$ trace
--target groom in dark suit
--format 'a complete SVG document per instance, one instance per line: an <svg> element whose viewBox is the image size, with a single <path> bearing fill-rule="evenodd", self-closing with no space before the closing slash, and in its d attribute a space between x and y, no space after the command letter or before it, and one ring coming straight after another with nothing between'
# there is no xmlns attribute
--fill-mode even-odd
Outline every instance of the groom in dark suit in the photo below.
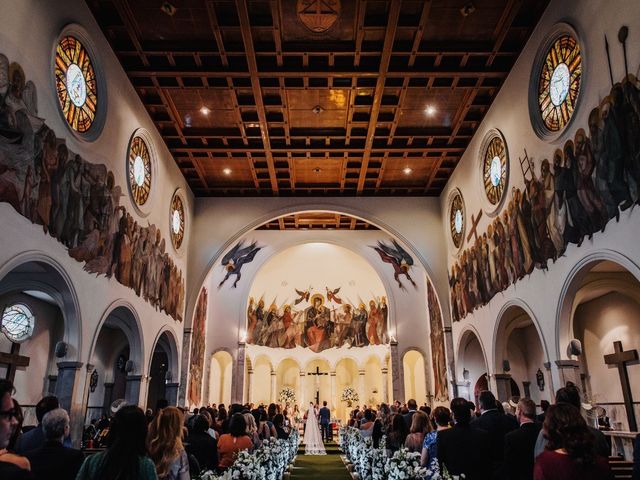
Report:
<svg viewBox="0 0 640 480"><path fill-rule="evenodd" d="M330 419L331 413L329 408L327 408L327 402L323 400L323 407L319 410L319 414L321 430L322 437L324 441L328 441L332 440L332 433L330 427Z"/></svg>

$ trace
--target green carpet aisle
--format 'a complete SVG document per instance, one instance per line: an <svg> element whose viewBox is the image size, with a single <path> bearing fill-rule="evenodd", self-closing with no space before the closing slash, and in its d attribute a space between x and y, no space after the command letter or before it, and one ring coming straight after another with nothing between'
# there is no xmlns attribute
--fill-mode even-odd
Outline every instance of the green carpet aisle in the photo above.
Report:
<svg viewBox="0 0 640 480"><path fill-rule="evenodd" d="M324 445L328 455L304 455L304 445L300 446L297 458L291 476L291 480L318 480L322 479L333 480L348 480L352 479L340 457L341 453L336 443L328 443Z"/></svg>

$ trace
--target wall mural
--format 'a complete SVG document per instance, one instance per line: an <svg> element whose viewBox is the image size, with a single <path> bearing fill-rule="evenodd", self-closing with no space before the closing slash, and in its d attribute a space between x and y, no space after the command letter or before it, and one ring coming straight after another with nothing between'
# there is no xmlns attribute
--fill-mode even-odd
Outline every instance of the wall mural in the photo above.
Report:
<svg viewBox="0 0 640 480"><path fill-rule="evenodd" d="M525 184L524 192L514 186L510 199L501 215L496 216L483 235L478 236L473 246L463 251L451 269L450 290L453 321L460 320L474 310L487 304L494 295L532 272L534 268L547 269L548 262L562 256L568 244L572 243L580 247L585 237L591 239L595 232L604 231L609 221L614 218L618 221L621 213L639 202L640 171L640 81L630 73L620 82L615 84L608 95L589 113L588 124L589 136L582 127L576 132L573 140L567 140L562 149L556 149L551 161L545 158L540 163L540 176L536 175L533 161L526 156L522 161Z"/></svg>
<svg viewBox="0 0 640 480"><path fill-rule="evenodd" d="M296 299L293 306L288 303L277 305L275 299L266 310L264 298L260 298L256 304L254 298L250 298L247 314L248 323L247 334L247 343L275 348L294 348L298 346L309 348L316 353L334 347L361 347L388 343L388 309L387 300L385 296L373 298L366 303L359 297L358 308L348 299L340 297L340 287L334 288L325 287L326 296L319 293L311 294L310 289L294 289Z"/></svg>
<svg viewBox="0 0 640 480"><path fill-rule="evenodd" d="M141 226L119 203L123 191L115 183L114 174L103 164L90 163L68 149L64 140L56 137L55 132L46 125L45 120L37 116L37 99L35 86L32 81L25 82L25 75L19 64L9 62L6 56L0 54L0 201L8 203L19 213L35 224L42 225L43 231L67 246L70 257L85 263L84 268L87 272L116 278L118 282L130 288L156 308L181 321L184 307L184 281L181 273L165 250L165 241L156 225Z"/></svg>
<svg viewBox="0 0 640 480"><path fill-rule="evenodd" d="M198 298L194 314L191 345L189 375L188 399L189 405L196 406L201 404L201 396L203 380L203 368L205 353L205 328L207 316L208 294L206 288L202 288Z"/></svg>
<svg viewBox="0 0 640 480"><path fill-rule="evenodd" d="M231 288L236 288L237 285L241 278L241 270L243 265L251 262L254 260L255 256L263 247L257 246L257 242L254 241L245 247L244 245L244 241L240 241L222 258L221 263L226 272L225 276L218 286L219 290L228 279L229 279L231 275L235 275L235 280Z"/></svg>
<svg viewBox="0 0 640 480"><path fill-rule="evenodd" d="M442 315L435 291L431 281L427 278L427 298L429 313L431 350L434 385L434 400L437 402L446 402L449 398L447 380L447 371L445 349L445 342Z"/></svg>
<svg viewBox="0 0 640 480"><path fill-rule="evenodd" d="M391 239L391 245L379 240L377 246L371 246L380 256L383 262L391 264L394 270L394 278L398 283L400 289L406 290L399 277L403 275L410 281L413 287L417 289L417 285L411 277L409 273L410 268L414 265L414 261L411 255L403 249L395 239Z"/></svg>

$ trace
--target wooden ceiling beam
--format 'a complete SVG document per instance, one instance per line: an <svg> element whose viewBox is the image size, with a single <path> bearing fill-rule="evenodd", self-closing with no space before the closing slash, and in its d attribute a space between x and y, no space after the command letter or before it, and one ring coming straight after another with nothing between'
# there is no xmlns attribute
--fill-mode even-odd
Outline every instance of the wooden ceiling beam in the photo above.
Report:
<svg viewBox="0 0 640 480"><path fill-rule="evenodd" d="M247 0L236 0L236 8L238 13L246 56L248 66L250 75L252 90L257 110L264 150L266 156L270 182L272 191L274 195L278 194L278 186L271 149L266 116L266 112L262 96L262 92L258 75L258 70L252 36L249 16L248 11Z"/></svg>
<svg viewBox="0 0 640 480"><path fill-rule="evenodd" d="M227 67L229 63L223 39L217 19L214 3L212 0L208 0L206 3L206 8L210 27L214 36L218 52L217 53L220 57L222 65Z"/></svg>
<svg viewBox="0 0 640 480"><path fill-rule="evenodd" d="M202 144L198 145L168 146L169 150L173 153L185 153L192 152L207 153L209 152L226 154L227 152L236 153L258 153L266 154L265 148L241 147L214 147ZM382 156L385 152L432 153L459 153L465 151L466 146L421 147L391 146L386 146L381 148L376 148L370 149L370 155L377 156ZM273 153L285 154L290 151L307 153L314 152L319 152L352 153L363 154L366 148L360 148L336 146L329 147L325 146L316 147L311 145L299 148L271 148L269 151Z"/></svg>
<svg viewBox="0 0 640 480"><path fill-rule="evenodd" d="M414 36L410 56L408 62L408 67L413 67L415 60L417 56L420 45L425 32L426 27L432 4L432 0L423 0L423 7L419 24L418 28Z"/></svg>
<svg viewBox="0 0 640 480"><path fill-rule="evenodd" d="M388 16L388 21L385 33L383 48L373 99L366 140L357 187L358 195L363 192L365 184L367 170L372 148L385 85L385 82L393 48L393 44L397 27L400 12L401 0L391 0Z"/></svg>

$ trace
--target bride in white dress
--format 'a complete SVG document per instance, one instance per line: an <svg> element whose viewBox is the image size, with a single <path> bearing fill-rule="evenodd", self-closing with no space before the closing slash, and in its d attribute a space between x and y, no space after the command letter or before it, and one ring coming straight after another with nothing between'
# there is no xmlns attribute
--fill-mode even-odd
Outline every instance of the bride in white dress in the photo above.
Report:
<svg viewBox="0 0 640 480"><path fill-rule="evenodd" d="M303 442L305 446L305 455L326 455L326 453L318 423L318 413L314 407L313 403L310 403L307 415L306 425L304 435Z"/></svg>

